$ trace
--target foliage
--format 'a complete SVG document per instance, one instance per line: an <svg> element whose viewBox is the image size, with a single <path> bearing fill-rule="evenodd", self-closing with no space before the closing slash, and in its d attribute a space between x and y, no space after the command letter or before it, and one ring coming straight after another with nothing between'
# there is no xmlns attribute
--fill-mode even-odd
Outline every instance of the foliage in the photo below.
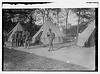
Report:
<svg viewBox="0 0 100 74"><path fill-rule="evenodd" d="M75 8L71 10L75 13L76 13L77 17L81 17L81 19L85 19L90 20L94 18L95 18L95 9L91 8ZM80 15L79 13L80 11Z"/></svg>
<svg viewBox="0 0 100 74"><path fill-rule="evenodd" d="M45 22L46 18L50 17L51 19L51 21L52 19L54 23L58 24L58 27L60 23L61 25L61 22L65 24L64 22L68 23L67 22L67 18L68 20L67 16L68 18L67 11L69 10L77 15L77 17L81 17L80 18L79 24L81 25L82 22L88 22L83 20L85 19L88 20L88 21L94 18L95 14L95 9L93 8L75 8L65 9L66 11L66 15L65 15L62 13L61 13L63 15L59 15L60 13L61 12L63 12L61 8L38 8L34 9L4 9L2 10L3 16L2 15L3 21L3 25L4 31L5 29L8 33L20 20L22 26L31 33L33 33L33 36L38 29L39 31L39 29L41 26L37 25L37 21L39 25L40 22L40 25L43 24ZM66 30L66 29L65 25L64 28L62 25L62 29ZM66 18L64 19L59 19L61 18ZM51 12L52 16L50 14ZM56 20L56 21L54 20L55 18ZM80 15L79 13L80 11ZM77 29L76 27L75 29ZM41 22L42 20L42 23Z"/></svg>

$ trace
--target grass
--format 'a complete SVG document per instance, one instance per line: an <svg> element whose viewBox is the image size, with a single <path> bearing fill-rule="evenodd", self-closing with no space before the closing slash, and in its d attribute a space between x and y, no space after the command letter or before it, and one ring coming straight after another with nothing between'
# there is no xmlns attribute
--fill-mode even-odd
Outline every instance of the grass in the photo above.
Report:
<svg viewBox="0 0 100 74"><path fill-rule="evenodd" d="M47 58L48 57L38 56L32 53L22 52L24 51L19 51L12 49L4 48L3 51L3 70L6 71L21 71L19 70L24 71L28 71L43 70L47 71L50 70L48 71L53 70L66 70L66 71L70 70L74 71L74 70L78 71L77 70L81 71L79 70L87 70L87 69L81 66L67 63L53 59Z"/></svg>

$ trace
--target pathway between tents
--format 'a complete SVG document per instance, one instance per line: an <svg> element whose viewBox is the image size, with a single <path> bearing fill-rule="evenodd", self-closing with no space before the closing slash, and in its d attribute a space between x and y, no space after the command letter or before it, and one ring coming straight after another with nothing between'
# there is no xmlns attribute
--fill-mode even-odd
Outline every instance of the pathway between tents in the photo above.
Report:
<svg viewBox="0 0 100 74"><path fill-rule="evenodd" d="M50 48L46 47L43 47L35 49L33 48L35 47L30 47L30 49L26 49L22 47L14 48L15 49L21 51L23 51L36 54L36 55L43 56L54 59L62 61L69 63L70 63L83 66L84 67L89 68L89 70L95 70L95 48L93 47L89 48L85 48L74 46L70 46L72 47L65 47L58 50L52 51L49 52L48 49Z"/></svg>

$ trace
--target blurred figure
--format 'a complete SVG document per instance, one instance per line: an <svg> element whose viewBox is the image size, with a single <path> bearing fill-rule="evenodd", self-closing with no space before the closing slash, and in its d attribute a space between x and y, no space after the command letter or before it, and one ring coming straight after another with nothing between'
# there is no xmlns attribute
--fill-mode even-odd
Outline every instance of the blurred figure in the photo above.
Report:
<svg viewBox="0 0 100 74"><path fill-rule="evenodd" d="M50 28L49 27L49 32L47 32L47 37L49 38L50 46L49 50L48 51L54 50L53 47L53 41L55 37L55 34L52 32Z"/></svg>
<svg viewBox="0 0 100 74"><path fill-rule="evenodd" d="M29 48L30 40L30 33L27 31L24 32L25 37L25 41L24 46L25 48Z"/></svg>
<svg viewBox="0 0 100 74"><path fill-rule="evenodd" d="M40 44L41 34L42 36L43 31L43 29L37 36L35 39L36 39L36 43L39 44Z"/></svg>
<svg viewBox="0 0 100 74"><path fill-rule="evenodd" d="M12 46L15 46L16 44L15 32L12 36Z"/></svg>
<svg viewBox="0 0 100 74"><path fill-rule="evenodd" d="M23 31L21 31L21 38L20 41L21 39L20 43L22 47L23 45Z"/></svg>
<svg viewBox="0 0 100 74"><path fill-rule="evenodd" d="M18 33L18 46L21 46L21 44L22 32L20 30Z"/></svg>
<svg viewBox="0 0 100 74"><path fill-rule="evenodd" d="M4 30L3 33L4 42L8 41L7 40L7 31Z"/></svg>
<svg viewBox="0 0 100 74"><path fill-rule="evenodd" d="M16 31L15 34L15 46L18 46L18 31Z"/></svg>
<svg viewBox="0 0 100 74"><path fill-rule="evenodd" d="M30 41L30 37L28 36L26 36L25 43L25 48L28 48L29 50Z"/></svg>
<svg viewBox="0 0 100 74"><path fill-rule="evenodd" d="M22 36L22 46L24 47L26 35L25 36L25 31L23 31Z"/></svg>
<svg viewBox="0 0 100 74"><path fill-rule="evenodd" d="M7 31L4 30L3 33L3 45L6 46L5 42L7 41Z"/></svg>

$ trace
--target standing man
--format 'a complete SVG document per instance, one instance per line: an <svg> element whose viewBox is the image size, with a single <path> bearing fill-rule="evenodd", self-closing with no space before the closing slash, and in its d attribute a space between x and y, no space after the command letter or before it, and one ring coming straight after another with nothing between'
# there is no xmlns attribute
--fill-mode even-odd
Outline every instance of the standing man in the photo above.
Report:
<svg viewBox="0 0 100 74"><path fill-rule="evenodd" d="M23 32L19 31L18 38L18 43L20 47L21 45L21 43L22 33Z"/></svg>
<svg viewBox="0 0 100 74"><path fill-rule="evenodd" d="M21 31L21 46L23 46L23 31Z"/></svg>
<svg viewBox="0 0 100 74"><path fill-rule="evenodd" d="M7 33L4 29L3 34L4 42L8 41L7 40Z"/></svg>
<svg viewBox="0 0 100 74"><path fill-rule="evenodd" d="M20 31L18 31L18 48L20 45Z"/></svg>
<svg viewBox="0 0 100 74"><path fill-rule="evenodd" d="M15 32L12 36L12 46L15 46Z"/></svg>
<svg viewBox="0 0 100 74"><path fill-rule="evenodd" d="M23 31L22 36L22 45L24 48L25 44L25 37L26 39L25 31Z"/></svg>
<svg viewBox="0 0 100 74"><path fill-rule="evenodd" d="M30 41L29 37L30 39L30 33L27 31L25 31L25 41L24 46L25 48L29 48Z"/></svg>
<svg viewBox="0 0 100 74"><path fill-rule="evenodd" d="M15 46L18 46L18 31L16 31L15 34Z"/></svg>
<svg viewBox="0 0 100 74"><path fill-rule="evenodd" d="M49 50L48 51L54 50L53 47L53 41L55 37L55 34L52 32L50 28L49 27L49 32L47 32L47 37L49 38L50 46Z"/></svg>
<svg viewBox="0 0 100 74"><path fill-rule="evenodd" d="M4 29L3 34L4 41L3 39L3 45L6 46L5 42L7 41L7 33Z"/></svg>

